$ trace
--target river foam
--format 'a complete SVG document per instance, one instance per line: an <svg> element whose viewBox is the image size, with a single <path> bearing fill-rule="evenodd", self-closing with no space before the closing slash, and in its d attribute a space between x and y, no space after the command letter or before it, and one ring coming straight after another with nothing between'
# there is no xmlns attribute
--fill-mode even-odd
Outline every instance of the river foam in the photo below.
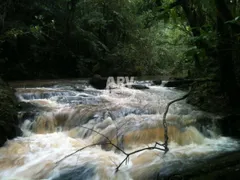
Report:
<svg viewBox="0 0 240 180"><path fill-rule="evenodd" d="M203 115L214 121L215 116L200 111L182 101L176 103L171 106L167 117L169 138L169 147L170 151L166 154L159 150L144 151L134 154L129 158L128 163L124 163L120 168L118 172L115 172L117 166L123 161L126 156L114 147L106 143L106 136L113 143L124 149L125 152L129 153L139 149L153 146L157 142L164 142L164 130L162 124L163 113L168 102L185 94L185 92L154 86L147 90L136 90L125 88L110 91L106 90L100 91L86 86L84 91L79 92L69 87L76 86L76 82L70 86L59 84L45 88L34 87L28 88L16 88L16 94L21 101L32 104L38 112L35 115L25 119L21 127L24 133L22 137L16 138L7 142L4 147L0 148L0 179L92 179L96 180L105 179L150 179L157 174L166 175L183 166L196 163L200 160L206 159L225 152L233 151L239 148L239 144L236 140L226 137L222 137L215 128L207 127L203 129L212 135L206 136L196 125L199 117ZM63 158L76 151L82 148L85 149L64 159ZM48 109L40 108L48 106ZM89 146L97 143L98 145Z"/></svg>

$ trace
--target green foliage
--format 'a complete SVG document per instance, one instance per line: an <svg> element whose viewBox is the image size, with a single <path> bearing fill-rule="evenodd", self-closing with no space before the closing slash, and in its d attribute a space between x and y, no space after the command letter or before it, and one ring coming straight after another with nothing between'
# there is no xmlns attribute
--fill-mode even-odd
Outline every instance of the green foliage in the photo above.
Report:
<svg viewBox="0 0 240 180"><path fill-rule="evenodd" d="M235 17L233 20L232 20L224 22L227 23L228 25L228 23L232 24L236 24L240 22L240 16Z"/></svg>
<svg viewBox="0 0 240 180"><path fill-rule="evenodd" d="M109 0L80 0L76 1L72 0L67 1L63 0L58 0L54 2L37 0L31 3L31 1L19 2L13 5L20 11L13 10L9 14L11 27L6 25L4 35L0 37L3 41L2 46L5 51L2 54L2 59L9 58L9 62L8 66L13 70L4 74L9 77L14 72L20 73L24 76L33 77L38 76L45 77L63 74L63 76L88 76L92 74L97 73L104 75L115 74L141 75L148 74L154 74L160 71L160 61L164 59L167 51L158 44L158 39L162 39L160 35L156 38L155 34L158 34L159 28L145 28L146 21L151 21L156 14L153 10L139 15L138 12L145 2L139 1L118 0L117 2ZM10 54L6 54L6 48L11 48L6 46L11 46L17 53L10 58ZM9 42L10 38L15 38L14 42ZM19 27L19 20L23 20L22 24ZM21 43L25 48L19 46ZM44 67L47 63L49 67ZM44 72L38 68L44 69ZM20 60L16 61L17 57Z"/></svg>
<svg viewBox="0 0 240 180"><path fill-rule="evenodd" d="M0 68L1 74L8 78L16 79L18 77L25 78L74 77L80 77L89 76L96 73L103 75L136 75L175 74L186 75L189 69L195 70L194 63L196 65L196 56L201 64L207 64L209 61L209 48L212 52L216 48L218 37L216 33L216 24L214 2L205 0L200 2L196 0L188 1L191 12L197 20L193 28L188 21L188 14L186 14L181 6L171 7L175 0L163 0L159 1L151 0L119 0L115 1L109 0L58 0L54 1L42 0L27 0L23 1L15 1L6 7L7 15L4 22L4 28L0 36ZM228 24L237 24L239 20L238 12L240 8L234 8L237 6L232 6L233 11L236 18L225 23ZM194 29L199 33L194 35Z"/></svg>

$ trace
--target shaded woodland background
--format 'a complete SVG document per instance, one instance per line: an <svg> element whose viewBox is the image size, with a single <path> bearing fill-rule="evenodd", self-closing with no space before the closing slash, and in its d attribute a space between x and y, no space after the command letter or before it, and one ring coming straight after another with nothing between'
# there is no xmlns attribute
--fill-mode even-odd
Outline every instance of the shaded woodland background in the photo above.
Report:
<svg viewBox="0 0 240 180"><path fill-rule="evenodd" d="M56 78L90 77L94 74L99 74L103 76L114 75L142 76L147 75L163 75L196 78L209 78L220 82L198 87L200 93L206 89L212 90L211 94L217 94L223 99L227 98L232 107L237 107L240 101L239 88L240 66L240 2L236 0L116 0L58 0L54 1L46 0L27 0L23 1L13 0L1 0L0 8L0 76L7 80L43 79Z"/></svg>

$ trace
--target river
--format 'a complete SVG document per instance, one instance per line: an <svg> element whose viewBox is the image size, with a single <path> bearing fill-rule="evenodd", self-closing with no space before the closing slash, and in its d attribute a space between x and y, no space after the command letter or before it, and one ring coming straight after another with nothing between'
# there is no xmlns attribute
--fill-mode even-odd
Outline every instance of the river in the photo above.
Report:
<svg viewBox="0 0 240 180"><path fill-rule="evenodd" d="M150 89L138 90L122 87L118 89L106 90L97 90L89 86L85 80L71 80L66 81L28 82L12 83L16 90L16 95L21 102L28 106L19 113L23 135L7 142L4 147L0 147L0 179L77 179L92 179L96 180L115 179L138 179L152 179L166 175L180 169L205 160L223 153L239 149L239 142L229 137L223 137L215 124L215 120L220 117L201 111L183 101L177 102L170 107L167 119L169 130L169 152L165 153L157 150L145 151L134 154L120 167L119 171L115 172L116 168L126 156L115 148L105 144L106 140L101 134L108 137L114 143L128 152L151 146L164 140L164 130L162 126L162 119L167 103L182 96L187 92L153 85L148 81L138 82L149 85ZM102 144L89 147L63 160L63 158L79 149L95 143ZM210 121L206 126L198 122L203 119Z"/></svg>

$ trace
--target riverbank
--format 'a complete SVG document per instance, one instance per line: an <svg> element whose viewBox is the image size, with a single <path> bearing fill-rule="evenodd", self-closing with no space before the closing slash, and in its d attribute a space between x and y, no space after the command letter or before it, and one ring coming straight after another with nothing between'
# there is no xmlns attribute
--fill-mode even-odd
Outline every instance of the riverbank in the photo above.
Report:
<svg viewBox="0 0 240 180"><path fill-rule="evenodd" d="M12 139L17 136L21 134L18 125L19 124L17 116L18 109L17 108L17 100L14 94L12 89L2 80L0 78L0 146L2 146L8 139Z"/></svg>
<svg viewBox="0 0 240 180"><path fill-rule="evenodd" d="M219 179L223 180L228 180L239 179L240 175L240 151L235 151L237 152L225 153L214 158L209 159L196 163L190 167L187 166L179 168L179 170L174 172L169 175L164 177L160 175L153 179L164 179L179 180L183 179L202 180L219 180Z"/></svg>

